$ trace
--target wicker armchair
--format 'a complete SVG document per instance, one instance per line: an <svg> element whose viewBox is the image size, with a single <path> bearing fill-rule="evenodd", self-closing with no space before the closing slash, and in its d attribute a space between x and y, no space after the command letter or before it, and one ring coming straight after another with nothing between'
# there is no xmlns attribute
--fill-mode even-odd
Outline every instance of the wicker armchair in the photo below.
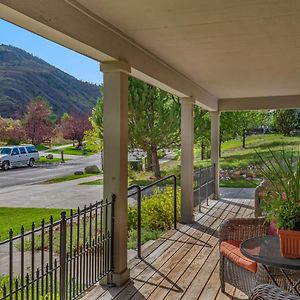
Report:
<svg viewBox="0 0 300 300"><path fill-rule="evenodd" d="M225 283L229 283L242 291L249 296L251 292L257 285L261 284L272 283L270 279L262 265L258 263L256 272L251 272L233 262L220 252L220 271L221 291L225 293ZM230 219L223 222L220 227L219 234L219 244L220 246L222 241L243 241L253 237L266 235L268 231L269 225L264 218L238 218L234 219ZM288 289L290 288L290 284L285 278L280 270L281 269L269 267L269 270L281 288ZM289 277L295 280L299 279L300 275L299 271L285 270Z"/></svg>
<svg viewBox="0 0 300 300"><path fill-rule="evenodd" d="M222 223L219 230L219 246L223 240L224 241L232 240L239 241L245 240L253 237L260 236L267 234L268 226L263 218L237 218L227 220ZM250 295L250 292L254 289L257 284L256 275L257 277L257 272L255 273L249 271L244 268L239 266L233 262L225 256L220 252L220 271L221 291L225 293L225 282L226 282L236 287L242 291L247 295Z"/></svg>
<svg viewBox="0 0 300 300"><path fill-rule="evenodd" d="M270 300L268 299L277 300L300 300L300 297L273 285L267 284L262 284L254 288L250 295L249 300Z"/></svg>

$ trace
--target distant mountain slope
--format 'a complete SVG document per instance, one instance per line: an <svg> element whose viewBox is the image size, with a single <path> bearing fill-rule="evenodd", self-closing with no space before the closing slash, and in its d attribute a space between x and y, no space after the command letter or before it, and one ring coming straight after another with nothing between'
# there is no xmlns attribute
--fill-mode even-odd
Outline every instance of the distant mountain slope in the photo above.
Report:
<svg viewBox="0 0 300 300"><path fill-rule="evenodd" d="M23 50L15 47L4 45L0 45L0 116L7 117L13 117L19 114L23 114L27 103L36 96L42 96L48 100L55 114L61 115L65 112L89 112L94 106L98 97L100 96L99 87L96 85L81 81L38 58L31 55Z"/></svg>

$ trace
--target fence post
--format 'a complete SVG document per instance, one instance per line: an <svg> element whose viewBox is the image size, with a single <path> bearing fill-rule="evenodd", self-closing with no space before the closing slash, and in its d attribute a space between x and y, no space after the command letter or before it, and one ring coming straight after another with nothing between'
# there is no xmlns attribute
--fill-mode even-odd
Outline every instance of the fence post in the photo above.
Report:
<svg viewBox="0 0 300 300"><path fill-rule="evenodd" d="M138 186L137 191L138 191L137 198L137 254L138 258L142 259L141 250L141 200L142 202L141 190L140 186Z"/></svg>
<svg viewBox="0 0 300 300"><path fill-rule="evenodd" d="M177 182L175 174L173 177L174 181L173 189L174 208L174 229L177 230Z"/></svg>
<svg viewBox="0 0 300 300"><path fill-rule="evenodd" d="M66 263L67 265L66 258L66 212L62 212L61 214L60 231L60 300L65 300L66 298Z"/></svg>
<svg viewBox="0 0 300 300"><path fill-rule="evenodd" d="M111 250L110 248L111 254L111 260L110 264L111 264L110 268L113 273L114 269L114 235L114 231L115 213L115 207L116 195L114 194L112 194L111 209L111 231L110 235L111 241Z"/></svg>
<svg viewBox="0 0 300 300"><path fill-rule="evenodd" d="M216 189L215 189L216 175L216 163L214 163L213 165L214 179L213 192L215 195Z"/></svg>

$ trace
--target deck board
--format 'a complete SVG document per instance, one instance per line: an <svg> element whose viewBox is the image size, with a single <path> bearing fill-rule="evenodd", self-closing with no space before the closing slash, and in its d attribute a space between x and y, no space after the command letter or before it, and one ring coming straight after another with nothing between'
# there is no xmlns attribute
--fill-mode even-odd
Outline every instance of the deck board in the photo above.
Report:
<svg viewBox="0 0 300 300"><path fill-rule="evenodd" d="M235 217L248 217L253 216L253 200L249 199L223 199L219 201L210 199L208 205L202 205L202 211L196 215L196 221L194 224L182 225L179 224L178 229L169 231L143 251L143 260L135 258L128 263L131 270L131 281L122 287L106 287L96 286L87 295L83 297L84 300L109 299L117 299L122 300L133 299L137 300L142 299L160 300L161 299L201 299L205 300L238 299L248 299L244 294L230 285L226 285L226 295L220 291L219 268L218 229L223 220Z"/></svg>

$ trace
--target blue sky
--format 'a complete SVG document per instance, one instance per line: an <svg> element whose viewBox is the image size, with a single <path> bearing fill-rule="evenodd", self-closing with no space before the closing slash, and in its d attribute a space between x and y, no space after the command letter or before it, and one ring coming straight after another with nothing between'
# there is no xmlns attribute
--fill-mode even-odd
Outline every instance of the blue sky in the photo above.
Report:
<svg viewBox="0 0 300 300"><path fill-rule="evenodd" d="M102 74L99 70L99 63L74 51L68 49L30 32L3 20L0 19L0 44L11 45L22 49L42 59L69 74L81 80L99 84L103 82Z"/></svg>

